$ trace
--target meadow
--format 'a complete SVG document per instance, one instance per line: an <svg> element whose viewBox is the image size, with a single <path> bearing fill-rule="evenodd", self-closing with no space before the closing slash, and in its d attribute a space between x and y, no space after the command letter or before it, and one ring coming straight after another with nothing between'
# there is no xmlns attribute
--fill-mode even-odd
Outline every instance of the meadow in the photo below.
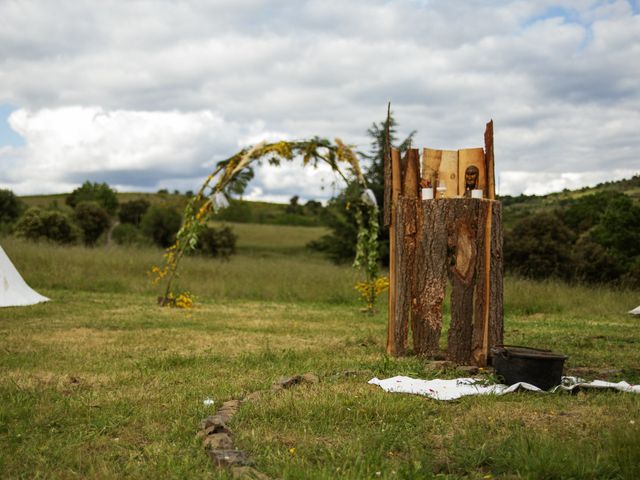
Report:
<svg viewBox="0 0 640 480"><path fill-rule="evenodd" d="M239 236L239 253L226 262L195 256L185 259L178 287L196 295L195 309L162 309L155 304L160 289L150 283L146 272L161 259L162 252L154 248L63 247L2 238L0 243L28 283L53 301L26 308L0 308L0 478L227 478L227 472L213 468L196 435L200 421L228 399L239 398L254 390L267 390L258 400L244 404L231 422L236 446L248 452L259 471L274 478L483 478L638 478L640 474L640 396L609 392L581 392L576 395L519 393L502 397L470 397L446 403L409 395L389 394L366 383L370 378L408 375L424 378L455 378L463 373L412 357L396 359L385 356L386 302L382 300L375 315L363 315L353 285L358 276L349 266L337 266L305 250L304 244L325 232L322 228L233 225ZM640 302L639 292L567 285L556 281L538 282L505 278L505 342L550 348L568 354L567 371L588 378L640 382L639 322L624 313ZM268 389L279 377L309 372L319 375L319 384L298 386L277 394ZM214 406L202 403L213 398Z"/></svg>

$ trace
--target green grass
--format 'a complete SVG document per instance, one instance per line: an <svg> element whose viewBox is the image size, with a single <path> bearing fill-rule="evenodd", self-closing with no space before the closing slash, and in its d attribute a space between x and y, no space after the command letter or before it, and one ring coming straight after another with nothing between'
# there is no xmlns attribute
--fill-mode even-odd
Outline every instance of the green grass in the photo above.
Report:
<svg viewBox="0 0 640 480"><path fill-rule="evenodd" d="M279 240L277 231L256 229L245 231L241 254L227 262L188 257L180 282L200 298L194 310L162 309L154 305L158 290L147 283L146 272L161 256L159 249L92 249L38 245L3 238L2 245L29 283L54 301L33 307L0 309L0 478L225 478L226 473L214 470L195 436L199 421L224 401L270 385L277 377L311 371L320 376L320 384L299 386L279 394L267 393L258 401L243 405L232 423L236 445L249 452L259 470L275 478L637 478L640 474L640 396L607 392L555 395L515 394L497 398L481 397L445 403L409 395L389 394L366 383L373 375L381 378L402 374L426 378L459 376L455 370L435 371L416 357L393 359L384 356L386 324L384 301L375 316L361 316L353 290L354 272L302 253L308 231L291 230ZM567 369L592 369L591 379L612 368L606 378L640 383L639 322L624 313L638 304L638 292L574 287L555 282L538 283L509 277L505 281L505 342L553 348L569 355ZM205 397L216 400L213 408L202 405Z"/></svg>
<svg viewBox="0 0 640 480"><path fill-rule="evenodd" d="M299 254L308 254L307 244L329 233L329 229L325 227L303 227L279 225L239 223L229 222L213 222L214 226L226 225L231 227L238 238L237 248L239 253L263 256Z"/></svg>

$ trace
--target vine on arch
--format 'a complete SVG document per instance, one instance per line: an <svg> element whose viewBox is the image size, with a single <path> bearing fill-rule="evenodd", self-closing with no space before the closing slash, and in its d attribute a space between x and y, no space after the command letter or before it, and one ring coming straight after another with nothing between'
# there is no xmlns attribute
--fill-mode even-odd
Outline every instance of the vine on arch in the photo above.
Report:
<svg viewBox="0 0 640 480"><path fill-rule="evenodd" d="M162 267L154 266L151 271L156 284L164 282L164 294L157 299L162 306L177 306L186 304L175 300L185 297L191 298L188 293L182 293L176 297L172 289L174 281L177 277L179 264L184 255L196 248L198 236L214 213L228 204L227 196L233 193L240 193L253 177L252 162L266 160L274 166L301 156L304 165L316 166L321 162L326 163L348 183L348 178L340 168L339 164L346 164L351 176L356 179L362 190L360 201L352 203L352 208L356 208L356 218L358 225L358 235L354 267L364 269L366 278L364 282L360 282L355 286L367 303L367 311L372 312L376 297L389 282L378 277L378 243L378 209L372 192L366 188L366 183L356 155L352 149L337 138L333 143L327 139L315 137L309 140L295 141L264 142L243 149L234 155L218 163L215 169L206 179L197 193L190 200L185 208L182 226L177 234L175 243L165 251Z"/></svg>

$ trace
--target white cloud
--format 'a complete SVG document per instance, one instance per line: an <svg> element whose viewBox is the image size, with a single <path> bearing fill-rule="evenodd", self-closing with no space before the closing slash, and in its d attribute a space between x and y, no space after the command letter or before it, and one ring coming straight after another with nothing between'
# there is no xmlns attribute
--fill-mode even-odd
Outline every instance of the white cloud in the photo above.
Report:
<svg viewBox="0 0 640 480"><path fill-rule="evenodd" d="M135 187L154 190L164 178L182 179L204 174L216 155L220 156L236 142L227 136L238 129L235 125L227 123L221 116L209 111L190 112L166 111L159 112L143 111L105 110L99 107L85 107L75 106L35 111L19 110L11 114L9 121L14 130L25 138L27 146L4 152L2 157L8 160L12 154L20 160L8 164L4 174L5 184L14 185L18 193L32 193L51 190L57 182L68 188L85 180L104 181L123 189Z"/></svg>

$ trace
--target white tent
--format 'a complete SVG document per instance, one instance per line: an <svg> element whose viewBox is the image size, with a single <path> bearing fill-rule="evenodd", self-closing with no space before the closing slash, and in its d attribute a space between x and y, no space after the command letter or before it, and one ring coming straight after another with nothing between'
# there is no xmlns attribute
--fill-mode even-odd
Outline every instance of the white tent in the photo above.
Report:
<svg viewBox="0 0 640 480"><path fill-rule="evenodd" d="M49 299L39 294L29 287L14 266L2 248L0 246L0 307L20 306L31 305L42 302L48 301Z"/></svg>
<svg viewBox="0 0 640 480"><path fill-rule="evenodd" d="M634 309L629 311L628 313L631 314L636 315L640 315L640 306L639 306Z"/></svg>

